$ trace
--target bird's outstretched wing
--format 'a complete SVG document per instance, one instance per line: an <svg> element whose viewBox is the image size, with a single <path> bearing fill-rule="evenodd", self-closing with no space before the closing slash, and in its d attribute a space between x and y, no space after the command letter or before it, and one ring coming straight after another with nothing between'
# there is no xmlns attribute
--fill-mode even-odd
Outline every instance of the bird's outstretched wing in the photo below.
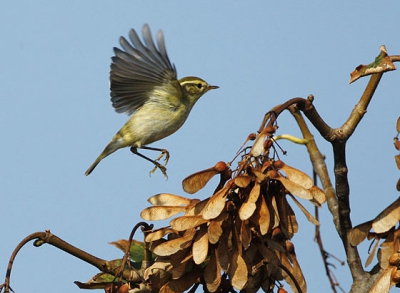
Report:
<svg viewBox="0 0 400 293"><path fill-rule="evenodd" d="M118 113L126 112L129 116L151 99L162 99L163 95L157 95L157 91L166 91L172 95L175 99L179 100L182 96L182 92L177 79L177 74L175 66L171 63L168 57L162 31L160 30L157 35L157 48L153 41L149 26L145 24L142 31L144 43L141 42L135 30L132 29L129 34L131 44L123 37L120 38L120 43L123 49L114 48L115 55L112 59L110 75L110 81L111 99L112 105Z"/></svg>

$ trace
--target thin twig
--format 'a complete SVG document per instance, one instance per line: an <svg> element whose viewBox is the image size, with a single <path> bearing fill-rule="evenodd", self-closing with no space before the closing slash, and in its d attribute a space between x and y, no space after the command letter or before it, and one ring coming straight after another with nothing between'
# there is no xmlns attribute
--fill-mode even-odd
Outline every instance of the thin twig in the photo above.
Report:
<svg viewBox="0 0 400 293"><path fill-rule="evenodd" d="M130 249L132 244L133 238L138 228L141 227L145 230L147 230L151 229L150 225L144 222L139 222L139 223L135 225L130 234L127 246L126 246L123 259L120 267L120 271L118 272L117 276L119 276L119 284L121 284L122 283L123 273L125 269L125 266L130 255ZM138 273L138 275L142 279L141 274ZM145 257L144 262L146 259Z"/></svg>

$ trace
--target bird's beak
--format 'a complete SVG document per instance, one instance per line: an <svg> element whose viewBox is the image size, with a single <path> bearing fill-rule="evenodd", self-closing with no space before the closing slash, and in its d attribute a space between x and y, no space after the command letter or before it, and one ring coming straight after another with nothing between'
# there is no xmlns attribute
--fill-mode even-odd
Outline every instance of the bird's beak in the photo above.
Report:
<svg viewBox="0 0 400 293"><path fill-rule="evenodd" d="M207 90L208 91L213 89L217 89L220 87L218 86L208 85Z"/></svg>

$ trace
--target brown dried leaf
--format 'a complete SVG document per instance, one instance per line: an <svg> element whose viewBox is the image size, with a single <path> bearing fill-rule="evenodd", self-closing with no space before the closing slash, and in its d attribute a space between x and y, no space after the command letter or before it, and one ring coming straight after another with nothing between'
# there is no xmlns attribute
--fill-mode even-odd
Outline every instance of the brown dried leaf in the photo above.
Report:
<svg viewBox="0 0 400 293"><path fill-rule="evenodd" d="M260 132L262 133L259 133L251 149L250 154L250 155L254 157L258 157L262 154L264 153L264 139L271 133L264 132Z"/></svg>
<svg viewBox="0 0 400 293"><path fill-rule="evenodd" d="M396 252L392 254L388 257L388 265L386 267L390 264L391 265L397 267L395 268L399 267L400 263L400 253L398 252ZM387 250L389 250L388 248Z"/></svg>
<svg viewBox="0 0 400 293"><path fill-rule="evenodd" d="M251 183L252 179L250 176L246 175L241 175L234 178L234 182L238 187L245 188Z"/></svg>
<svg viewBox="0 0 400 293"><path fill-rule="evenodd" d="M388 234L386 239L381 245L378 251L377 255L380 267L384 269L385 269L390 265L389 260L392 255L396 254L397 250L395 243L399 240L396 237L396 242L394 239L395 233L392 229Z"/></svg>
<svg viewBox="0 0 400 293"><path fill-rule="evenodd" d="M394 145L396 149L400 151L400 142L397 136L394 138ZM397 156L395 158L397 163L398 158L397 160ZM399 168L400 170L400 167Z"/></svg>
<svg viewBox="0 0 400 293"><path fill-rule="evenodd" d="M159 293L177 293L174 291L169 287L170 283L170 282L168 282L164 284L160 289Z"/></svg>
<svg viewBox="0 0 400 293"><path fill-rule="evenodd" d="M217 256L219 265L223 271L224 269L225 273L228 270L231 258L232 244L232 233L231 229L225 228L222 235L221 236L217 249Z"/></svg>
<svg viewBox="0 0 400 293"><path fill-rule="evenodd" d="M286 174L289 180L305 188L305 189L309 189L313 186L313 182L311 178L305 173L297 169L292 167L285 164L284 166L279 169L283 171L286 173Z"/></svg>
<svg viewBox="0 0 400 293"><path fill-rule="evenodd" d="M186 277L185 273L186 274L190 271L192 267L192 263L193 263L191 259L189 260L186 259L185 261L175 267L174 267L169 271L172 272L172 279L177 279L182 278L182 279ZM191 257L191 254L190 255Z"/></svg>
<svg viewBox="0 0 400 293"><path fill-rule="evenodd" d="M149 247L150 251L152 251L153 252L155 247L156 247L162 243L166 242L167 240L163 238L156 240L149 243L150 244Z"/></svg>
<svg viewBox="0 0 400 293"><path fill-rule="evenodd" d="M400 238L398 238L400 235L400 228L399 228L395 230L394 229L390 231L386 234L386 238L384 242L382 242L381 247L389 247L393 249L393 252L398 251L398 247L397 245L400 239Z"/></svg>
<svg viewBox="0 0 400 293"><path fill-rule="evenodd" d="M171 221L170 220L170 225L174 230L179 231L184 231L201 225L207 222L201 215L197 215L199 216L184 216L176 218Z"/></svg>
<svg viewBox="0 0 400 293"><path fill-rule="evenodd" d="M271 250L275 251L286 252L286 249L281 242L276 241L268 238L265 238L265 241L267 245Z"/></svg>
<svg viewBox="0 0 400 293"><path fill-rule="evenodd" d="M242 290L245 286L247 282L248 271L247 268L246 264L241 255L236 251L234 251L232 257L228 272L227 272L230 278L231 285L235 288L239 290Z"/></svg>
<svg viewBox="0 0 400 293"><path fill-rule="evenodd" d="M294 278L300 287L302 293L303 292L307 292L307 288L305 279L298 262L296 256L294 252L290 252L292 253L289 253L290 257L290 262L289 260L285 253L280 253L280 257L282 265L288 269L292 274ZM294 293L298 293L299 292L296 287L294 282L290 276L283 270L282 269L282 274Z"/></svg>
<svg viewBox="0 0 400 293"><path fill-rule="evenodd" d="M289 253L290 257L291 257L291 261L293 265L293 275L296 279L300 287L303 292L307 292L307 288L306 279L305 279L302 271L301 270L299 262L297 260L296 254L292 252L293 253Z"/></svg>
<svg viewBox="0 0 400 293"><path fill-rule="evenodd" d="M399 134L400 132L400 116L399 116L396 122L396 130Z"/></svg>
<svg viewBox="0 0 400 293"><path fill-rule="evenodd" d="M208 252L208 247L209 243L207 231L207 227L208 226L205 225L201 226L195 237L192 249L193 259L193 261L197 264L202 264L205 260L207 258Z"/></svg>
<svg viewBox="0 0 400 293"><path fill-rule="evenodd" d="M373 220L372 227L376 233L382 233L386 232L396 225L399 220L400 222L400 197L385 209Z"/></svg>
<svg viewBox="0 0 400 293"><path fill-rule="evenodd" d="M267 174L262 173L262 172L255 169L252 169L252 173L256 176L259 182L263 182L264 180L268 178L268 171Z"/></svg>
<svg viewBox="0 0 400 293"><path fill-rule="evenodd" d="M246 220L250 218L253 214L256 209L256 203L260 194L260 184L256 182L249 195L247 199L242 205L239 210L239 216L241 220Z"/></svg>
<svg viewBox="0 0 400 293"><path fill-rule="evenodd" d="M276 272L276 271L280 264L280 261L278 257L270 248L266 247L264 243L258 238L254 240L254 242L258 250L264 259L264 260L268 261L268 262L271 267L272 271Z"/></svg>
<svg viewBox="0 0 400 293"><path fill-rule="evenodd" d="M216 165L210 168L195 173L187 177L183 180L182 184L184 191L190 194L196 193L198 191L204 187L211 178L220 173L226 170L229 167L223 162L218 162Z"/></svg>
<svg viewBox="0 0 400 293"><path fill-rule="evenodd" d="M247 264L259 264L259 265L252 268L252 270L251 274L256 273L254 272L259 271L261 263L260 265L260 263L263 259L258 250L256 246L257 245L252 245L247 248L248 249L243 250L242 255L243 258Z"/></svg>
<svg viewBox="0 0 400 293"><path fill-rule="evenodd" d="M260 196L259 198L260 200L259 205L260 209L258 215L259 215L258 220L258 222L261 234L264 235L268 233L270 231L271 227L271 215L269 210L266 204L265 200L263 196Z"/></svg>
<svg viewBox="0 0 400 293"><path fill-rule="evenodd" d="M181 263L178 265L171 268L170 269L168 272L171 274L172 279L178 279L182 277L185 273L187 270L187 269L189 262L187 259L185 262Z"/></svg>
<svg viewBox="0 0 400 293"><path fill-rule="evenodd" d="M271 278L266 278L265 281L262 282L261 287L264 292L273 292L272 290L274 289L275 285L275 283L274 282L269 279Z"/></svg>
<svg viewBox="0 0 400 293"><path fill-rule="evenodd" d="M395 157L395 161L398 168L399 170L400 168L400 155L396 155ZM400 141L399 143L399 149L400 147Z"/></svg>
<svg viewBox="0 0 400 293"><path fill-rule="evenodd" d="M301 198L309 200L313 199L313 197L310 191L307 189L297 184L290 180L289 180L282 176L280 176L276 178L273 179L279 180L290 193L295 195Z"/></svg>
<svg viewBox="0 0 400 293"><path fill-rule="evenodd" d="M191 264L192 256L190 247L173 254L170 257L172 267L170 269L169 267L169 272L172 276L173 280L182 277L187 271L188 265Z"/></svg>
<svg viewBox="0 0 400 293"><path fill-rule="evenodd" d="M143 209L140 215L143 219L148 221L163 220L185 211L186 207L182 206L152 206L154 207L150 207Z"/></svg>
<svg viewBox="0 0 400 293"><path fill-rule="evenodd" d="M218 217L224 209L226 201L226 197L228 193L229 192L233 181L230 181L220 190L211 197L204 208L202 214L204 219L210 220Z"/></svg>
<svg viewBox="0 0 400 293"><path fill-rule="evenodd" d="M125 252L128 245L129 245L129 241L125 239L119 239L119 240L111 242L109 242L109 244L114 246L123 251L124 252ZM135 241L137 240L132 240L143 246L144 244L143 242Z"/></svg>
<svg viewBox="0 0 400 293"><path fill-rule="evenodd" d="M257 202L258 198L260 194L260 184L256 182L254 185L254 186L250 192L248 199L248 202L253 202L253 203Z"/></svg>
<svg viewBox="0 0 400 293"><path fill-rule="evenodd" d="M206 267L205 266L204 275L204 280L205 280L208 291L213 292L217 291L218 288L221 282L221 273L220 275L221 267L220 269L219 264L217 261L217 254L216 256L217 251L213 249L211 252L210 260Z"/></svg>
<svg viewBox="0 0 400 293"><path fill-rule="evenodd" d="M154 288L158 288L168 280L170 276L166 271L170 266L171 265L166 258L162 258L158 257L156 261L149 267L144 271L144 275L143 277L145 280L149 280Z"/></svg>
<svg viewBox="0 0 400 293"><path fill-rule="evenodd" d="M114 246L121 250L125 253L125 252L129 245L130 245L129 250L129 255L132 261L138 262L142 261L144 256L143 253L144 248L145 244L144 242L135 240L133 238L131 243L129 243L129 240L122 239L112 242L108 243Z"/></svg>
<svg viewBox="0 0 400 293"><path fill-rule="evenodd" d="M375 255L376 250L379 244L379 240L375 240L375 243L366 261L364 266L367 267L369 266L373 259Z"/></svg>
<svg viewBox="0 0 400 293"><path fill-rule="evenodd" d="M278 215L280 214L278 210L277 204L275 196L273 197L271 197L270 201L271 199L272 210L270 210L270 213L272 213L274 218L273 221L274 221L272 225L271 229L274 229L280 226L280 220ZM289 235L286 236L289 237Z"/></svg>
<svg viewBox="0 0 400 293"><path fill-rule="evenodd" d="M176 231L168 227L163 227L165 228L162 228L154 230L146 235L145 240L146 242L150 242L158 240L165 236L166 234L176 232Z"/></svg>
<svg viewBox="0 0 400 293"><path fill-rule="evenodd" d="M238 153L239 153L241 149L242 151L242 149L247 143L247 142L255 140L257 136L256 133L250 133L247 138L240 147Z"/></svg>
<svg viewBox="0 0 400 293"><path fill-rule="evenodd" d="M289 239L293 237L294 234L298 232L298 225L294 212L291 207L288 203L286 197L287 196L277 196L272 199L275 199L276 204L280 222L280 227L282 231Z"/></svg>
<svg viewBox="0 0 400 293"><path fill-rule="evenodd" d="M372 226L372 221L368 221L368 222L363 223L352 228L348 233L348 238L349 242L352 246L356 246L360 244L363 240L364 241L368 234Z"/></svg>
<svg viewBox="0 0 400 293"><path fill-rule="evenodd" d="M247 249L250 245L252 237L251 228L249 224L249 221L245 220L246 221L242 221L241 228L241 233L240 233L242 245L244 249Z"/></svg>
<svg viewBox="0 0 400 293"><path fill-rule="evenodd" d="M380 276L375 282L371 289L370 289L369 293L376 293L389 292L390 288L394 285L392 284L391 283L391 273L392 267L388 267L390 268L385 269L383 273Z"/></svg>
<svg viewBox="0 0 400 293"><path fill-rule="evenodd" d="M175 253L186 248L190 247L194 236L194 228L193 231L187 231L183 237L178 238L167 241L155 247L153 251L156 254L162 256L167 256Z"/></svg>
<svg viewBox="0 0 400 293"><path fill-rule="evenodd" d="M359 65L350 75L350 80L349 84L355 81L361 77L370 75L376 73L380 73L389 71L393 70L397 70L391 59L387 54L385 46L381 46L380 51L381 49L381 53L375 58L374 62L373 62L368 65Z"/></svg>
<svg viewBox="0 0 400 293"><path fill-rule="evenodd" d="M201 215L206 205L209 200L209 198L206 199L201 201L200 201L195 204L190 206L191 207L187 207L187 209L184 215L187 216Z"/></svg>
<svg viewBox="0 0 400 293"><path fill-rule="evenodd" d="M396 283L397 287L400 287L399 284L400 286L400 269L397 267L391 267L391 285L395 285Z"/></svg>
<svg viewBox="0 0 400 293"><path fill-rule="evenodd" d="M178 279L174 279L170 281L169 285L170 289L174 292L184 292L190 288L197 280L201 275L201 273L197 270L191 270Z"/></svg>
<svg viewBox="0 0 400 293"><path fill-rule="evenodd" d="M185 205L185 206L191 203L191 199L186 198L181 196L167 193L163 193L152 196L148 199L148 203L149 201L152 205L163 206L176 206Z"/></svg>
<svg viewBox="0 0 400 293"><path fill-rule="evenodd" d="M191 247L188 247L173 254L169 256L170 262L172 266L173 267L177 267L184 263L188 262L187 261L192 259Z"/></svg>
<svg viewBox="0 0 400 293"><path fill-rule="evenodd" d="M223 232L222 226L223 222L227 219L229 213L223 212L217 218L210 220L210 222L208 228L208 234L209 242L212 244L214 244L218 242Z"/></svg>
<svg viewBox="0 0 400 293"><path fill-rule="evenodd" d="M317 226L321 225L320 224L319 221L317 221L311 213L303 206L301 204L293 195L290 195L293 200L300 209L303 212L307 219L309 221L313 224Z"/></svg>
<svg viewBox="0 0 400 293"><path fill-rule="evenodd" d="M326 202L326 195L324 191L320 188L317 186L312 186L309 190L312 196L316 202L320 205L321 205Z"/></svg>

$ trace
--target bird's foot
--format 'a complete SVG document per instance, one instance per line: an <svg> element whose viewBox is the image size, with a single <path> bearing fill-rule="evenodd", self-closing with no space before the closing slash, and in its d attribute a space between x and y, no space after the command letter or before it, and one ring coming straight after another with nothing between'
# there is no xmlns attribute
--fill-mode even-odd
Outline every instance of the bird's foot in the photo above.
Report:
<svg viewBox="0 0 400 293"><path fill-rule="evenodd" d="M167 165L170 156L168 151L164 149L153 148L144 146L140 147L143 149L153 150L160 151L161 155L157 158L153 160L145 156L137 151L137 148L132 146L130 149L132 153L133 153L151 162L156 166L150 171L149 176L157 170L157 168L160 169L164 176L165 176L167 180L168 178L166 171L167 170L165 166ZM165 161L164 165L160 164L158 161L165 156Z"/></svg>
<svg viewBox="0 0 400 293"><path fill-rule="evenodd" d="M157 168L160 169L160 170L166 178L168 181L168 176L166 172L167 170L167 168L159 163L155 161L154 162L155 167L149 172L149 176L154 173L157 169Z"/></svg>
<svg viewBox="0 0 400 293"><path fill-rule="evenodd" d="M164 165L165 167L168 163L170 156L168 151L164 149L163 150L162 148L161 153L159 157L155 159L156 162L163 158L165 155L165 161Z"/></svg>

